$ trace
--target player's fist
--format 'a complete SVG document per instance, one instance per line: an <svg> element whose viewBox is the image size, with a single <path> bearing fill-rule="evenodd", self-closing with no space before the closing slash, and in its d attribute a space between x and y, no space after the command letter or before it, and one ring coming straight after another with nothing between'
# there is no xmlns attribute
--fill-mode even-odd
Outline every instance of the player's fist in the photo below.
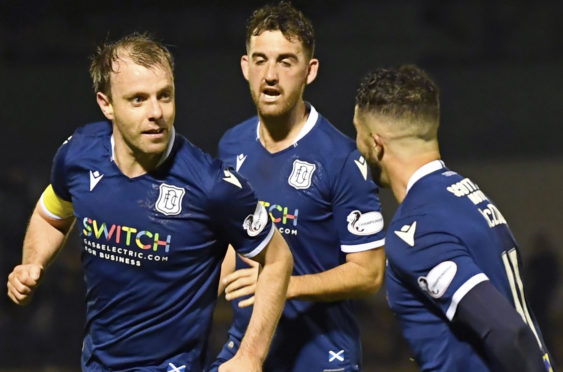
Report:
<svg viewBox="0 0 563 372"><path fill-rule="evenodd" d="M26 305L31 299L33 293L40 281L42 277L44 269L43 266L36 264L17 265L9 275L7 285L8 295L13 302L19 305Z"/></svg>

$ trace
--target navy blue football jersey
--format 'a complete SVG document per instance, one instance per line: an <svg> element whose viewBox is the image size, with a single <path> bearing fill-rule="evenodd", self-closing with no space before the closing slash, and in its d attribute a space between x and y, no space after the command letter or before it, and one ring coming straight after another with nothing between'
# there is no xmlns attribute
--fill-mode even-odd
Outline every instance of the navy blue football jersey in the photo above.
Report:
<svg viewBox="0 0 563 372"><path fill-rule="evenodd" d="M276 153L268 153L259 140L259 120L256 116L234 127L225 133L219 144L219 156L250 182L260 200L291 249L294 259L293 276L323 272L345 263L347 253L363 251L382 247L384 243L383 220L376 186L369 175L367 163L355 148L355 143L340 132L310 105L307 122L293 145ZM361 363L361 350L359 330L353 315L352 301L322 303L288 299L263 370L270 371L318 371L343 368L356 371ZM232 338L240 340L248 324L251 308L238 308L238 301L233 301L234 322L229 332ZM237 269L246 265L238 258Z"/></svg>
<svg viewBox="0 0 563 372"><path fill-rule="evenodd" d="M527 304L520 272L522 268L517 243L503 216L497 207L474 182L446 168L442 161L433 161L420 168L411 178L408 184L406 197L399 207L389 227L385 248L387 256L386 286L389 304L401 323L404 335L410 344L416 360L423 371L490 371L483 351L477 343L477 339L453 322L457 306L466 294L480 282L488 280L510 301L534 334L539 346L545 352L544 361L548 366L549 362L540 330Z"/></svg>
<svg viewBox="0 0 563 372"><path fill-rule="evenodd" d="M202 369L206 343L216 297L221 262L229 242L242 254L251 257L259 253L268 243L274 231L266 212L245 180L191 144L183 137L174 133L165 155L155 170L134 178L125 177L113 160L112 125L106 121L80 127L60 148L55 156L51 179L52 186L58 197L72 203L80 235L83 267L86 286L87 316L82 361L83 371L140 371L175 370L198 371Z"/></svg>

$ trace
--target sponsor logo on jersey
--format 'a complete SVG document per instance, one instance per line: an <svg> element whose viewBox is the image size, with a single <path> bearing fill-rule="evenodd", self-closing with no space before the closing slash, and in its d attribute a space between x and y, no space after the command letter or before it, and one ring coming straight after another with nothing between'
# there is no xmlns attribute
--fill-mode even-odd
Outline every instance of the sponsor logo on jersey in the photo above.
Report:
<svg viewBox="0 0 563 372"><path fill-rule="evenodd" d="M92 191L100 181L104 175L99 173L96 169L94 172L91 169L89 173L90 175L90 189L88 190Z"/></svg>
<svg viewBox="0 0 563 372"><path fill-rule="evenodd" d="M358 210L354 210L347 216L347 220L348 224L347 227L349 232L355 235L371 235L377 233L383 229L383 217L381 213L377 211L373 211L365 213L363 213Z"/></svg>
<svg viewBox="0 0 563 372"><path fill-rule="evenodd" d="M160 191L158 199L155 205L155 209L160 212L166 215L178 215L182 210L182 200L185 194L185 189L183 188L170 185L162 183L159 187Z"/></svg>
<svg viewBox="0 0 563 372"><path fill-rule="evenodd" d="M394 233L401 239L410 246L414 248L414 237L416 230L417 222L415 221L410 225L404 225L401 229L400 231L395 230Z"/></svg>
<svg viewBox="0 0 563 372"><path fill-rule="evenodd" d="M172 237L168 234L164 240L164 236L157 232L151 232L147 230L141 230L136 227L112 224L104 222L100 222L94 219L84 217L82 221L83 228L82 232L85 237L94 237L99 240L103 237L105 241L110 243L128 247L137 247L143 250L151 250L156 252L161 246L165 252L169 252Z"/></svg>
<svg viewBox="0 0 563 372"><path fill-rule="evenodd" d="M312 182L312 178L317 165L303 161L299 160L295 160L293 164L293 168L288 180L289 185L290 185L296 189L307 189L311 186Z"/></svg>
<svg viewBox="0 0 563 372"><path fill-rule="evenodd" d="M238 179L230 170L226 169L224 171L225 178L224 176L223 180L232 184L242 189L242 186L239 180Z"/></svg>
<svg viewBox="0 0 563 372"><path fill-rule="evenodd" d="M365 181L366 179L367 181L367 173L368 169L367 168L367 164L365 159L363 156L359 156L361 157L357 160L354 160L355 163L359 169Z"/></svg>
<svg viewBox="0 0 563 372"><path fill-rule="evenodd" d="M454 278L457 271L457 266L455 262L451 261L444 261L432 268L429 272L426 277L422 276L417 279L420 288L434 298L440 298L446 291Z"/></svg>
<svg viewBox="0 0 563 372"><path fill-rule="evenodd" d="M266 201L259 201L267 210L271 219L276 225L280 233L290 235L297 235L297 228L298 221L299 209L294 209L293 213L289 213L290 211L289 207L271 203Z"/></svg>
<svg viewBox="0 0 563 372"><path fill-rule="evenodd" d="M247 155L241 153L241 154L238 155L236 159L236 171L238 172L240 168L246 159Z"/></svg>
<svg viewBox="0 0 563 372"><path fill-rule="evenodd" d="M268 221L268 214L265 208L261 203L257 203L254 213L247 216L243 223L243 227L247 232L250 237L255 237L261 232L262 232Z"/></svg>

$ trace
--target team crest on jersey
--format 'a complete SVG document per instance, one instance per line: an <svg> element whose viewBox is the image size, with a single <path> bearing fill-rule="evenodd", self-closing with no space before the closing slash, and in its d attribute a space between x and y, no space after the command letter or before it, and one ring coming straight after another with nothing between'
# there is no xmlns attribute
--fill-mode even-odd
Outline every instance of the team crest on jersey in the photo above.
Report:
<svg viewBox="0 0 563 372"><path fill-rule="evenodd" d="M155 206L156 210L166 215L178 215L182 210L182 200L185 193L185 189L183 188L165 184L164 183L159 186L160 191L158 199Z"/></svg>
<svg viewBox="0 0 563 372"><path fill-rule="evenodd" d="M312 183L313 174L316 168L316 165L303 161L299 160L295 160L293 164L293 168L288 180L289 185L290 185L296 189L306 189L310 187Z"/></svg>
<svg viewBox="0 0 563 372"><path fill-rule="evenodd" d="M434 298L439 298L444 294L454 278L457 271L457 264L452 261L444 261L432 268L429 272L426 277L422 276L417 279L420 288Z"/></svg>
<svg viewBox="0 0 563 372"><path fill-rule="evenodd" d="M365 213L362 213L358 210L354 210L347 216L347 220L348 224L347 227L349 232L355 235L365 236L366 235L371 235L377 233L383 229L383 217L381 213L377 211L373 211Z"/></svg>
<svg viewBox="0 0 563 372"><path fill-rule="evenodd" d="M247 216L243 223L243 227L247 232L250 237L255 237L261 232L262 232L268 221L268 214L264 206L259 202L256 207L254 213Z"/></svg>

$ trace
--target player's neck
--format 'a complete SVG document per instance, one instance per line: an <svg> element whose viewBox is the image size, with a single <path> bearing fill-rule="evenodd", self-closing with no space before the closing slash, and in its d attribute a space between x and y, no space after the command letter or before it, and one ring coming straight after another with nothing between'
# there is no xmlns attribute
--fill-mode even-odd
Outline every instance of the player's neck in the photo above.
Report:
<svg viewBox="0 0 563 372"><path fill-rule="evenodd" d="M271 153L279 152L289 147L294 144L295 140L303 128L309 115L309 111L304 101L300 101L293 109L282 115L276 116L263 116L259 114L260 123L259 130L260 141L265 148Z"/></svg>
<svg viewBox="0 0 563 372"><path fill-rule="evenodd" d="M163 154L148 154L135 152L135 151L127 146L116 141L114 149L114 160L117 166L124 175L130 178L135 178L155 169Z"/></svg>
<svg viewBox="0 0 563 372"><path fill-rule="evenodd" d="M388 167L388 171L391 189L395 197L399 204L403 201L407 194L407 187L410 180L414 173L422 166L432 161L440 159L440 154L437 151L427 152L412 156L405 159L394 159L392 166Z"/></svg>

